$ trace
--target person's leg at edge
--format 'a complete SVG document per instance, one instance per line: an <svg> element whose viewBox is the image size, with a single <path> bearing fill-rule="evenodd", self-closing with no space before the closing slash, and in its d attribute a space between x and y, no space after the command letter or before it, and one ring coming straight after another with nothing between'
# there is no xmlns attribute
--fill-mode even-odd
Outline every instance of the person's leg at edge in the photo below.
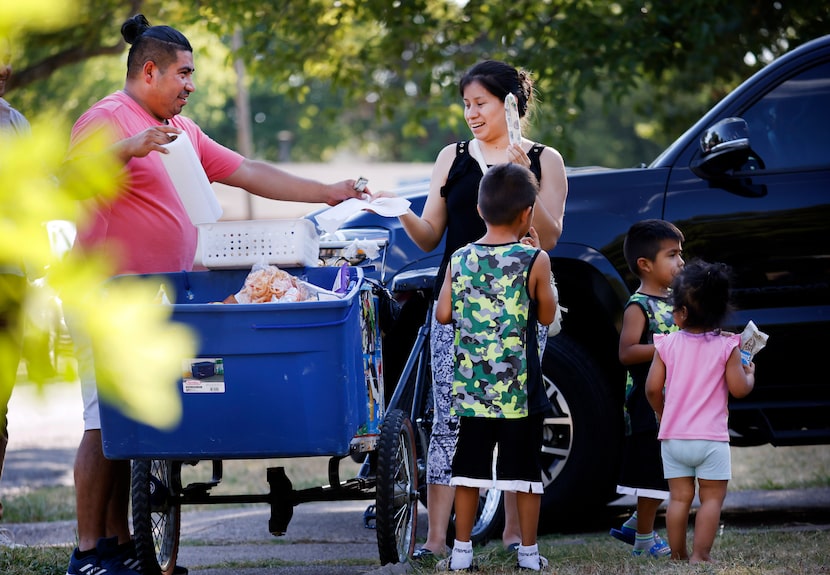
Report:
<svg viewBox="0 0 830 575"><path fill-rule="evenodd" d="M518 548L522 541L522 534L516 492L508 491L503 492L504 512L504 528L502 534L502 542L504 547L507 548L514 546ZM537 339L539 346L539 355L540 361L544 356L544 352L546 347L549 329L548 325L537 324Z"/></svg>
<svg viewBox="0 0 830 575"><path fill-rule="evenodd" d="M637 538L639 541L635 542L635 550L641 548L648 550L654 545L654 525L657 511L663 500L640 496L637 500L637 509L636 513L637 519L636 527L637 531ZM648 537L648 544L637 544Z"/></svg>
<svg viewBox="0 0 830 575"><path fill-rule="evenodd" d="M479 501L479 487L455 486L455 540L452 551L449 568L455 570L467 569L472 566L473 554L471 536Z"/></svg>
<svg viewBox="0 0 830 575"><path fill-rule="evenodd" d="M75 459L74 470L78 540L78 552L83 553L95 550L99 539L117 536L119 543L127 543L130 539L128 516L129 486L129 461L119 461L107 459L103 452L99 406L92 348L91 343L83 333L73 329L72 317L66 317L74 343L83 400L84 432Z"/></svg>
<svg viewBox="0 0 830 575"><path fill-rule="evenodd" d="M76 496L76 507L78 530L78 550L83 552L95 549L98 539L106 536L110 510L110 503L113 497L113 483L115 479L115 462L105 458L102 451L101 433L99 429L89 429L84 432L75 460L74 473Z"/></svg>
<svg viewBox="0 0 830 575"><path fill-rule="evenodd" d="M696 514L692 554L689 559L690 563L714 562L710 555L719 526L722 507L726 496L728 480L713 480L699 479L699 490L700 506Z"/></svg>
<svg viewBox="0 0 830 575"><path fill-rule="evenodd" d="M131 481L130 460L117 460L113 462L113 485L112 494L107 506L107 536L118 536L118 544L124 544L132 539L128 518Z"/></svg>
<svg viewBox="0 0 830 575"><path fill-rule="evenodd" d="M0 352L4 353L0 359L0 412L0 477L2 477L6 450L8 442L8 406L17 377L17 372L22 350L22 340L23 336L20 299L26 287L26 280L21 274L5 273L0 273ZM0 502L0 521L3 517L3 506Z"/></svg>
<svg viewBox="0 0 830 575"><path fill-rule="evenodd" d="M446 538L455 496L455 488L450 485L452 461L455 452L458 418L451 414L454 361L453 326L438 323L433 314L431 322L430 341L433 384L434 417L427 457L427 505L428 527L427 538L422 548L441 558L447 554Z"/></svg>
<svg viewBox="0 0 830 575"><path fill-rule="evenodd" d="M456 540L464 542L471 541L471 536L479 501L479 488L475 487L461 486L455 486L455 526Z"/></svg>
<svg viewBox="0 0 830 575"><path fill-rule="evenodd" d="M689 560L686 542L686 537L690 510L695 494L694 477L678 477L668 479L670 491L670 498L666 514L666 525L669 544L672 551L671 558L677 560Z"/></svg>
<svg viewBox="0 0 830 575"><path fill-rule="evenodd" d="M520 568L539 570L547 566L547 560L540 556L537 541L537 535L541 501L541 494L518 492L517 497L517 505L522 535L522 541L517 551L518 564Z"/></svg>
<svg viewBox="0 0 830 575"><path fill-rule="evenodd" d="M499 439L499 453L496 468L497 486L502 485L505 490L510 490L515 493L521 536L521 542L517 549L517 566L523 569L539 570L547 566L547 560L540 555L537 542L543 487L541 481L542 474L538 455L541 451L543 428L543 418L540 413L517 419L502 420L502 433Z"/></svg>
<svg viewBox="0 0 830 575"><path fill-rule="evenodd" d="M654 530L654 525L657 511L663 500L646 497L638 497L637 504L637 530L638 534L652 534Z"/></svg>
<svg viewBox="0 0 830 575"><path fill-rule="evenodd" d="M4 378L0 382L0 478L2 478L6 450L8 443L8 427L7 423L8 407L12 388L16 377L17 363L15 363L14 374L11 374L11 368L2 368L9 373L3 373ZM3 520L3 505L0 501L0 520Z"/></svg>
<svg viewBox="0 0 830 575"><path fill-rule="evenodd" d="M423 546L437 556L444 556L446 552L446 542L447 532L454 501L456 488L448 485L436 484L427 484L427 501L428 529L427 538Z"/></svg>
<svg viewBox="0 0 830 575"><path fill-rule="evenodd" d="M505 549L512 545L521 543L522 536L519 519L519 515L517 503L517 497L515 492L506 492L503 493L505 523L502 535L502 542Z"/></svg>
<svg viewBox="0 0 830 575"><path fill-rule="evenodd" d="M516 493L517 508L520 526L522 536L521 541L522 546L531 546L536 544L537 540L537 535L541 504L541 494L529 493Z"/></svg>

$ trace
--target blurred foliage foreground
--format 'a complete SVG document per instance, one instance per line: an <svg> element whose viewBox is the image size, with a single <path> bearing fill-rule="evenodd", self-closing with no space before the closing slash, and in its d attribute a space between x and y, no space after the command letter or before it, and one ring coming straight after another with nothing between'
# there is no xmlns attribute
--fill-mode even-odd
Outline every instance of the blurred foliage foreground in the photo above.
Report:
<svg viewBox="0 0 830 575"><path fill-rule="evenodd" d="M50 333L57 328L54 308L61 307L75 341L88 341L95 353L95 371L101 399L117 405L125 414L156 427L172 427L179 421L182 406L175 386L181 372L181 358L194 356L195 339L187 328L169 322L170 306L152 305L160 284L137 278L106 284L114 269L105 254L69 252L60 256L51 249L46 223L57 220L82 221L84 201L106 200L117 193L121 167L106 149L106 141L92 142L85 158L65 165L67 127L54 118L29 118L33 128L29 137L0 133L0 281L0 308L5 319L0 334L0 398L8 397L15 382L24 329L29 341L48 342ZM53 27L70 16L74 2L5 3L0 9L0 41L13 46L27 30ZM34 354L62 368L61 378L75 378L73 361L55 361L54 354L69 353L69 348L53 347ZM29 368L30 379L47 370Z"/></svg>
<svg viewBox="0 0 830 575"><path fill-rule="evenodd" d="M65 143L54 135L69 132L55 129L53 121L34 120L31 136L21 137L0 133L0 199L4 212L0 222L0 268L9 278L24 274L26 280L1 282L0 307L7 312L7 325L0 335L0 384L7 397L15 381L23 336L36 347L30 351L28 377L37 380L50 372L39 363L51 361L61 379L73 380L75 362L59 361L55 354L70 354L73 349L54 345L53 333L61 328L61 309L75 342L88 341L95 353L95 370L101 398L119 406L127 415L159 427L173 426L180 417L181 407L175 384L181 372L181 358L194 355L194 338L183 326L169 323L170 307L152 304L159 287L158 281L135 278L107 284L113 268L105 254L69 252L62 255L53 252L45 223L56 220L77 221L83 217L83 200L111 197L118 188L120 165L102 150L103 140L90 158L64 165Z"/></svg>

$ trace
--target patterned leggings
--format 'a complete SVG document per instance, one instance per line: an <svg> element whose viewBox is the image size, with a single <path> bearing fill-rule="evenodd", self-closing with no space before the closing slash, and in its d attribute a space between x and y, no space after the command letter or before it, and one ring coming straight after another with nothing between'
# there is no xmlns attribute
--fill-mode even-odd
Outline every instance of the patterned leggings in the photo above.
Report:
<svg viewBox="0 0 830 575"><path fill-rule="evenodd" d="M434 410L433 424L427 456L427 484L449 485L452 471L452 462L456 445L458 425L458 417L451 414L454 365L454 337L452 324L442 324L437 321L433 312L431 321L430 338L433 386Z"/></svg>

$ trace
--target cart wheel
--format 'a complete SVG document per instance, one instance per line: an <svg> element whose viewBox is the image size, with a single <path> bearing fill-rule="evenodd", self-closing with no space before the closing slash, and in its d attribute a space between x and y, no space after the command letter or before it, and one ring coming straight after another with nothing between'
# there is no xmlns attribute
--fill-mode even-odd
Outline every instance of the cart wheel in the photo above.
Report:
<svg viewBox="0 0 830 575"><path fill-rule="evenodd" d="M181 462L166 460L134 460L132 466L132 508L134 536L137 556L142 566L142 573L150 575L172 575L176 564L179 542L181 505L179 501Z"/></svg>
<svg viewBox="0 0 830 575"><path fill-rule="evenodd" d="M417 473L415 466L415 448L413 428L406 414L401 410L395 409L385 415L381 426L378 450L376 481L376 526L379 554L381 564L405 562L414 550L416 534L418 494Z"/></svg>

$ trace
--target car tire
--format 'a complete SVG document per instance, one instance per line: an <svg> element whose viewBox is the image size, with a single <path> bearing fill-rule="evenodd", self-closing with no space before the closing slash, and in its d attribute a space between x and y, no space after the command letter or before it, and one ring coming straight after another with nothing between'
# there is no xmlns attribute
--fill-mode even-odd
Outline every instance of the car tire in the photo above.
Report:
<svg viewBox="0 0 830 575"><path fill-rule="evenodd" d="M615 498L615 487L617 482L622 435L622 407L615 404L611 387L589 353L564 333L548 339L543 360L543 371L547 394L553 407L553 413L545 419L542 453L543 479L545 490L542 500L541 525L551 528L559 528L573 525L574 519L600 510Z"/></svg>

